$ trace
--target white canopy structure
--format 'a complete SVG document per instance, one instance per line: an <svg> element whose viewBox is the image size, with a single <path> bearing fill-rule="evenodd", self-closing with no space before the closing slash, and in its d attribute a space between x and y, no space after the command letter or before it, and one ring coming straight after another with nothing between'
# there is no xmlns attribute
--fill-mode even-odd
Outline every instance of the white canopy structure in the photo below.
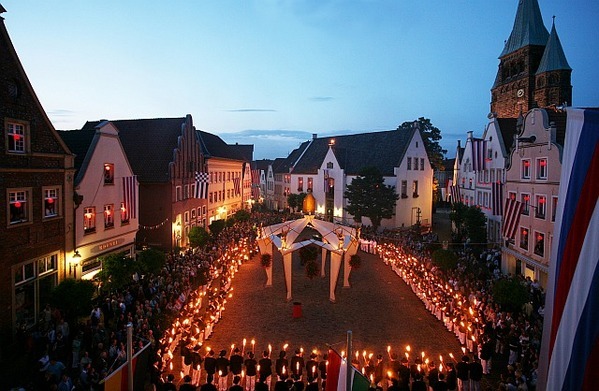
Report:
<svg viewBox="0 0 599 391"><path fill-rule="evenodd" d="M292 301L292 256L293 252L303 247L313 244L322 247L322 260L321 275L324 276L324 269L327 251L331 253L330 272L330 301L335 303L335 288L341 266L341 262L345 262L344 269L344 287L349 287L349 274L350 270L349 261L350 257L356 253L359 247L359 232L354 228L319 220L312 215L307 215L302 218L265 227L260 230L257 240L261 253L273 255L273 246L279 250L283 257L283 261L287 293L286 300ZM311 239L295 242L295 241L307 225L322 234L322 240ZM272 286L272 264L266 268L267 278L266 286Z"/></svg>

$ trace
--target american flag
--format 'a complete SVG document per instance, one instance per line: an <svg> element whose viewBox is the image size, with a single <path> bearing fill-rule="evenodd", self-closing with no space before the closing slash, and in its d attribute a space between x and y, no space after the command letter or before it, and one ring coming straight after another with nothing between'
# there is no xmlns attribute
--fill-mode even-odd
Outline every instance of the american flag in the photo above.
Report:
<svg viewBox="0 0 599 391"><path fill-rule="evenodd" d="M208 198L209 174L204 172L195 172L196 187L195 190L195 198L206 199Z"/></svg>
<svg viewBox="0 0 599 391"><path fill-rule="evenodd" d="M599 109L573 109L567 110L566 136L563 153L558 205L553 243L550 259L540 365L537 389L576 390L591 390L597 387L596 377L599 366L599 324L597 320L599 309L599 206Z"/></svg>
<svg viewBox="0 0 599 391"><path fill-rule="evenodd" d="M503 236L508 239L513 239L515 235L519 222L521 214L523 207L522 203L512 198L507 198L504 209L505 213L503 217Z"/></svg>
<svg viewBox="0 0 599 391"><path fill-rule="evenodd" d="M492 214L496 216L501 216L503 213L503 203L502 205L503 197L503 189L504 185L499 182L493 182L492 185Z"/></svg>
<svg viewBox="0 0 599 391"><path fill-rule="evenodd" d="M137 176L133 175L135 176L122 177L123 189L123 200L126 210L128 210L130 218L137 218Z"/></svg>
<svg viewBox="0 0 599 391"><path fill-rule="evenodd" d="M487 146L487 141L480 139L473 139L472 144L472 151L473 171L481 171L485 169L485 162Z"/></svg>

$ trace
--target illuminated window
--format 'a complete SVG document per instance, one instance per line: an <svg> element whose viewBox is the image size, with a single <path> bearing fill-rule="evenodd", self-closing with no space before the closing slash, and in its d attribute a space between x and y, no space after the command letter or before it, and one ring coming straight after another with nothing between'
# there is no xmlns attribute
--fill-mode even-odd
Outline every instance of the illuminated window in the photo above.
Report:
<svg viewBox="0 0 599 391"><path fill-rule="evenodd" d="M547 158L540 158L536 160L536 165L537 179L547 179Z"/></svg>
<svg viewBox="0 0 599 391"><path fill-rule="evenodd" d="M124 202L121 202L120 212L121 218L121 224L125 224L129 223L129 212L126 208Z"/></svg>
<svg viewBox="0 0 599 391"><path fill-rule="evenodd" d="M25 125L20 123L8 122L7 125L7 151L11 153L26 153L26 129Z"/></svg>
<svg viewBox="0 0 599 391"><path fill-rule="evenodd" d="M551 211L552 215L551 221L554 222L555 222L556 215L558 203L558 198L557 196L553 196L552 199Z"/></svg>
<svg viewBox="0 0 599 391"><path fill-rule="evenodd" d="M418 187L418 182L419 181L415 180L413 182L413 188L412 186L413 194L413 198L417 198L419 196Z"/></svg>
<svg viewBox="0 0 599 391"><path fill-rule="evenodd" d="M524 179L530 179L530 172L531 168L530 167L531 162L530 159L525 159L521 160L521 178Z"/></svg>
<svg viewBox="0 0 599 391"><path fill-rule="evenodd" d="M313 179L312 177L308 177L307 182L307 189L309 190L313 190Z"/></svg>
<svg viewBox="0 0 599 391"><path fill-rule="evenodd" d="M529 209L530 199L530 195L528 194L522 194L521 196L522 210L522 214L525 215L529 215Z"/></svg>
<svg viewBox="0 0 599 391"><path fill-rule="evenodd" d="M96 216L95 207L86 207L84 210L84 223L83 225L84 229L84 233L86 234L95 232L96 229L95 214Z"/></svg>
<svg viewBox="0 0 599 391"><path fill-rule="evenodd" d="M402 198L406 198L408 197L407 192L407 182L406 180L402 180L401 185L401 196Z"/></svg>
<svg viewBox="0 0 599 391"><path fill-rule="evenodd" d="M31 206L28 201L29 197L29 190L23 190L19 190L9 191L9 213L10 219L8 223L12 225L26 222L30 221Z"/></svg>
<svg viewBox="0 0 599 391"><path fill-rule="evenodd" d="M521 228L520 233L520 248L521 248L528 251L529 244L529 229L527 228Z"/></svg>
<svg viewBox="0 0 599 391"><path fill-rule="evenodd" d="M547 204L547 200L546 196L541 195L537 195L535 196L536 200L536 210L535 217L541 219L545 219L546 213Z"/></svg>
<svg viewBox="0 0 599 391"><path fill-rule="evenodd" d="M113 228L114 226L114 210L113 204L109 204L104 206L104 222L105 228Z"/></svg>
<svg viewBox="0 0 599 391"><path fill-rule="evenodd" d="M110 184L114 184L114 165L110 163L105 163L104 166L104 183L105 185Z"/></svg>
<svg viewBox="0 0 599 391"><path fill-rule="evenodd" d="M44 189L44 218L54 217L59 215L59 209L58 211L59 205L58 199L59 189L57 188L53 188L49 189Z"/></svg>
<svg viewBox="0 0 599 391"><path fill-rule="evenodd" d="M299 177L298 180L298 191L301 192L303 191L303 177Z"/></svg>
<svg viewBox="0 0 599 391"><path fill-rule="evenodd" d="M535 237L535 242L534 253L539 256L543 257L544 255L544 240L545 236L544 234L540 232L536 232Z"/></svg>

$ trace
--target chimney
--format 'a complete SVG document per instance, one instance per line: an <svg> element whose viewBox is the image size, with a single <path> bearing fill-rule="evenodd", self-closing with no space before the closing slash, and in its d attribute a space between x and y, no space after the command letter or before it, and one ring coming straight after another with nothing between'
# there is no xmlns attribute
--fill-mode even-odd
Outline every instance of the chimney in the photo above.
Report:
<svg viewBox="0 0 599 391"><path fill-rule="evenodd" d="M312 139L314 140L317 139L317 133L313 133L312 135Z"/></svg>
<svg viewBox="0 0 599 391"><path fill-rule="evenodd" d="M468 131L467 133L468 137L466 138L471 139L473 138L473 131Z"/></svg>
<svg viewBox="0 0 599 391"><path fill-rule="evenodd" d="M458 139L457 142L457 147L460 148L461 148L461 140Z"/></svg>

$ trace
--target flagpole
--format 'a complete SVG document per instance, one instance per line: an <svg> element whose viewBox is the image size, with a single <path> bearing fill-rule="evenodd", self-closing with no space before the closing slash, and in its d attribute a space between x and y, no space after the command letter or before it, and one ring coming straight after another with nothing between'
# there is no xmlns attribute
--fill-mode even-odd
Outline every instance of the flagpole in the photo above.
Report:
<svg viewBox="0 0 599 391"><path fill-rule="evenodd" d="M346 352L347 350L346 361L346 391L351 391L352 387L351 383L352 375L351 367L352 347L352 331L348 329L347 334L347 347Z"/></svg>

